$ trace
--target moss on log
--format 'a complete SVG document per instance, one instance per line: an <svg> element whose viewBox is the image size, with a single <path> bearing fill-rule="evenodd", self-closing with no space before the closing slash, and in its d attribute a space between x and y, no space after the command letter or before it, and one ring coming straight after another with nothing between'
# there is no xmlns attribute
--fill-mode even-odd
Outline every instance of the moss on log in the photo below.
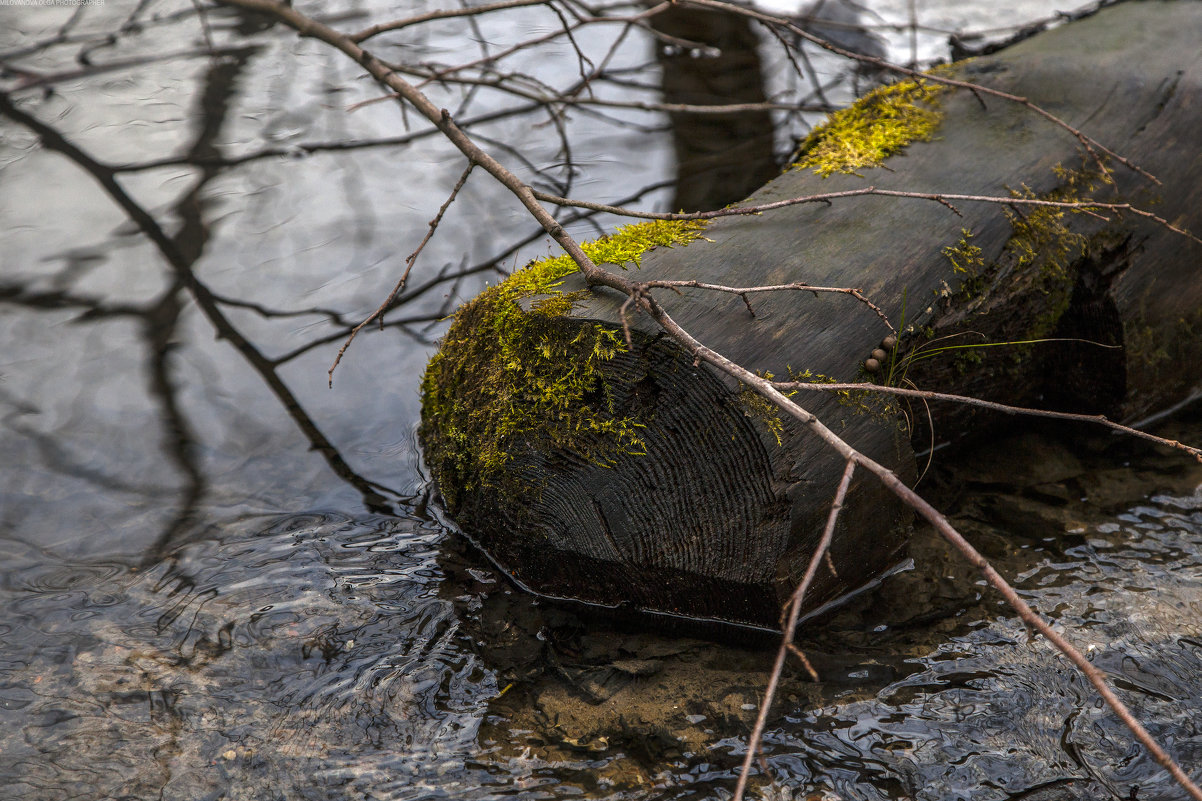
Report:
<svg viewBox="0 0 1202 801"><path fill-rule="evenodd" d="M462 308L424 380L421 440L450 513L469 536L518 581L539 593L613 607L771 627L809 559L842 469L838 458L809 433L668 341L645 317L630 315L632 348L622 334L622 295L588 289L569 262L535 264ZM791 283L859 288L905 329L898 350L871 376L862 365L890 330L870 309L848 296L786 292L739 297L695 288L657 295L669 313L698 339L754 371L816 380L917 382L925 388L966 393L1006 402L1105 412L1130 421L1197 393L1202 372L1179 368L1202 338L1202 246L1142 217L1031 206L956 202L957 213L930 201L867 196L827 204L797 204L760 216L719 218L700 231L637 226L592 246L593 258L637 270L641 280L682 279L733 286ZM1121 4L993 55L953 66L949 73L1027 98L1163 179L1163 186L1085 150L1074 135L1016 103L923 82L879 90L804 142L796 165L749 198L747 204L863 187L1023 198L1137 203L1179 226L1202 228L1202 52L1202 2ZM851 492L832 548L837 575L823 569L810 596L811 608L857 587L898 561L910 514L874 481L860 475ZM908 478L913 476L912 434L900 409L875 394L804 393L797 398L849 443ZM938 435L953 437L982 421L956 409L935 419Z"/></svg>

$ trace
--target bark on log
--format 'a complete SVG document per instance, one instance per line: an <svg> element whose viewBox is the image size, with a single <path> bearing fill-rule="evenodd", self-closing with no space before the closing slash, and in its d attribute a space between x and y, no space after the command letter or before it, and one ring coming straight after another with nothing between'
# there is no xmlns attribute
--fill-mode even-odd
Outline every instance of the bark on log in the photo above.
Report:
<svg viewBox="0 0 1202 801"><path fill-rule="evenodd" d="M582 362L591 348L596 374L575 374L577 415L549 407L531 422L483 432L465 423L464 408L498 401L489 383L517 370L535 378L526 390L504 390L506 409L537 401L556 377L488 343L499 329L495 309L466 305L426 376L422 436L432 471L459 526L517 580L539 593L666 614L772 627L813 551L840 474L840 460L817 440L666 340L647 319L631 314L634 348L609 353L599 331L620 339L622 295L587 289L577 273L543 296L519 298L522 314L541 322L525 331L527 347ZM1101 412L1129 421L1180 402L1202 388L1194 355L1202 335L1202 246L1142 217L956 202L960 217L934 202L871 196L824 204L795 205L760 216L718 219L687 247L655 248L643 256L639 280L690 279L736 287L788 283L859 287L909 333L875 380L914 380L919 386L1019 404ZM867 186L910 191L1135 203L1184 228L1202 229L1202 2L1122 3L987 57L956 65L949 74L1026 97L1162 179L1161 187L1109 159L1111 183L1073 135L1020 105L956 88L943 91L925 107L940 119L929 141L914 141L882 167L821 177L812 169L787 171L747 200L748 205ZM667 311L698 339L745 366L767 373L866 381L862 364L889 330L871 310L848 296L787 292L751 295L752 316L740 296L687 288L679 295L656 290ZM838 575L822 569L809 597L812 608L861 585L896 562L905 543L910 514L862 470L848 497L832 551ZM854 446L908 478L914 474L910 432L897 408L877 398L806 393L799 400ZM938 435L953 436L980 422L963 410L935 410ZM937 352L941 344L1009 343L1048 338L1083 339L1117 348L1074 342ZM939 339L966 330L974 339Z"/></svg>

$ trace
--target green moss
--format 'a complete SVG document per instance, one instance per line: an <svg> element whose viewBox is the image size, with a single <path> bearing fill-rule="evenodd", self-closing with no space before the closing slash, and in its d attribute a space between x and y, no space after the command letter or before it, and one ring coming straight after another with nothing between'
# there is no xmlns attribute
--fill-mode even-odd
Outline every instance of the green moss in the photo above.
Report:
<svg viewBox="0 0 1202 801"><path fill-rule="evenodd" d="M621 453L641 453L640 421L615 409L601 367L626 347L621 329L599 325L582 325L569 317L580 294L561 292L562 280L579 269L567 255L534 262L460 307L437 353L431 359L422 380L422 422L420 432L427 459L452 512L466 491L505 484L506 468L519 448L560 449L597 463L608 463ZM700 236L705 223L654 221L621 227L612 235L581 246L594 262L639 266L643 254L652 247L689 243Z"/></svg>
<svg viewBox="0 0 1202 801"><path fill-rule="evenodd" d="M986 275L987 267L980 248L972 243L974 235L970 229L962 227L960 240L954 245L942 248L941 252L953 267L953 273L960 276L961 280L958 292L963 299L970 300L978 296L986 289L987 283Z"/></svg>
<svg viewBox="0 0 1202 801"><path fill-rule="evenodd" d="M1150 324L1146 301L1141 301L1125 333L1124 346L1129 355L1127 361L1133 371L1128 380L1138 386L1162 386L1192 382L1194 373L1189 369L1183 369L1181 365L1192 365L1196 360L1196 344L1202 340L1202 309L1171 321L1158 320L1156 325Z"/></svg>
<svg viewBox="0 0 1202 801"><path fill-rule="evenodd" d="M1152 373L1157 373L1173 361L1161 331L1149 325L1141 326L1132 326L1130 330L1126 332L1124 346L1132 355L1132 361L1136 362L1145 370Z"/></svg>
<svg viewBox="0 0 1202 801"><path fill-rule="evenodd" d="M1073 211L1063 208L1040 206L1015 207L1003 210L1013 229L1013 235L1007 243L1004 254L1012 257L1016 270L1026 270L1036 265L1044 277L1054 281L1066 277L1071 263L1082 255L1087 244L1085 237L1070 230L1066 224L1066 218ZM1042 199L1071 202L1079 198L1075 188L1069 185L1046 194ZM1036 194L1026 186L1010 193L1016 197L1037 198Z"/></svg>
<svg viewBox="0 0 1202 801"><path fill-rule="evenodd" d="M958 350L954 363L957 374L962 376L970 373L984 361L984 351L981 349Z"/></svg>
<svg viewBox="0 0 1202 801"><path fill-rule="evenodd" d="M616 265L625 269L629 263L640 267L643 254L654 247L687 244L699 238L707 223L703 221L669 221L655 220L619 227L613 234L594 241L581 243L581 247L594 263ZM506 283L522 295L543 294L568 275L577 271L577 266L567 254L534 262L509 278Z"/></svg>
<svg viewBox="0 0 1202 801"><path fill-rule="evenodd" d="M778 446L783 445L784 424L781 415L781 408L748 385L744 384L740 389L738 399L743 407L745 415L758 421L774 438ZM775 378L774 372L760 372L761 377L770 381ZM790 397L797 392L784 393Z"/></svg>
<svg viewBox="0 0 1202 801"><path fill-rule="evenodd" d="M971 243L974 235L969 228L961 228L962 237L955 245L944 247L942 253L952 265L954 272L969 275L976 274L985 267L981 249Z"/></svg>
<svg viewBox="0 0 1202 801"><path fill-rule="evenodd" d="M1068 224L1074 214L1084 214L1086 210L1038 206L1015 206L1004 211L1014 231L1004 247L1000 262L1012 265L1014 273L1047 298L1046 311L1033 322L1024 338L1034 339L1051 335L1070 304L1075 276L1071 267L1090 252L1090 238L1071 230ZM1058 164L1052 169L1062 183L1054 190L1038 195L1026 186L1010 192L1016 197L1037 198L1066 202L1079 202L1109 179L1092 165L1073 170ZM1016 363L1024 358L1030 350L1029 346L1015 351Z"/></svg>
<svg viewBox="0 0 1202 801"><path fill-rule="evenodd" d="M755 420L776 442L777 446L784 446L785 426L781 408L749 386L743 384L737 396L745 415ZM856 415L867 414L881 420L893 419L900 409L893 399L876 392L853 390L839 390L834 393L840 405ZM840 383L836 378L806 369L800 372L786 365L789 382L824 384ZM758 373L764 378L771 381L776 377L770 370ZM797 389L782 393L791 398L798 394ZM862 379L868 381L868 375L864 372Z"/></svg>
<svg viewBox="0 0 1202 801"><path fill-rule="evenodd" d="M948 86L911 80L878 88L867 94L850 107L831 114L827 121L815 128L802 143L794 168L813 168L817 174L826 177L837 172L855 174L858 169L877 166L915 140L929 141L943 116L938 107L938 99Z"/></svg>
<svg viewBox="0 0 1202 801"><path fill-rule="evenodd" d="M896 381L903 381L912 364L941 355L951 356L955 375L965 376L984 368L1019 372L1036 345L1032 342L1052 335L1071 302L1075 280L1074 265L1090 251L1092 240L1068 227L1073 214L1084 213L1085 209L1016 204L1002 210L1013 230L995 260L987 261L969 229L962 229L959 241L940 250L960 282L955 289L946 284L935 292L936 302L927 312L940 308L945 314L941 321L908 338ZM1053 170L1061 185L1040 195L1025 185L1009 193L1015 198L1078 202L1093 192L1107 177L1090 164L1074 171L1057 164ZM1005 315L1006 327L993 329L979 317L993 315L991 286L1005 280L1012 306L1028 308L1039 313L1016 312ZM954 336L970 330L987 339L977 347L958 344L932 346L934 339ZM992 351L1002 345L1006 361ZM1030 303L1015 302L1014 298L1030 298ZM894 383L892 373L886 383Z"/></svg>

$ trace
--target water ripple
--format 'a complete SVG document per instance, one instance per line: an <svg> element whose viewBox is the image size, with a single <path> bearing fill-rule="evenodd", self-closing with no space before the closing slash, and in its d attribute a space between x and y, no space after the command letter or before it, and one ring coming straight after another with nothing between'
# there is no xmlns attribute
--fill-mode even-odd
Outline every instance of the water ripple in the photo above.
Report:
<svg viewBox="0 0 1202 801"><path fill-rule="evenodd" d="M949 641L915 662L920 669L883 689L873 698L844 706L798 713L768 738L774 773L792 783L826 786L847 800L879 801L903 796L919 800L1001 801L1047 786L1055 798L1072 799L1106 795L1152 799L1179 797L1179 789L1143 750L1068 661L1012 619L1002 619ZM1037 566L1021 576L1022 591L1106 674L1130 708L1184 765L1196 764L1202 756L1202 709L1197 702L1202 666L1202 571L1198 571L1202 540L1202 495L1183 498L1159 496L1093 531L1087 542ZM1132 591L1144 596L1133 606Z"/></svg>
<svg viewBox="0 0 1202 801"><path fill-rule="evenodd" d="M0 722L0 775L36 798L43 788L88 787L90 796L195 797L198 789L222 787L236 796L338 797L350 786L369 786L398 771L430 784L474 748L475 728L484 700L497 692L492 677L458 644L457 621L449 602L438 597L437 535L401 519L311 513L279 518L262 528L227 540L195 543L144 571L108 566L47 565L38 571L22 571L20 584L4 592L6 614L5 657L0 664Z"/></svg>

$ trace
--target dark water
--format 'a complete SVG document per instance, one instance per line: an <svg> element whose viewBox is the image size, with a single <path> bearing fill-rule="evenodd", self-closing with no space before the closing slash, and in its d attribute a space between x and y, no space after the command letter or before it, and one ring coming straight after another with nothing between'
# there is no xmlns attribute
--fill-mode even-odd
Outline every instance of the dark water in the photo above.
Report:
<svg viewBox="0 0 1202 801"><path fill-rule="evenodd" d="M778 751L772 764L792 781L827 783L845 796L875 798L1007 799L1038 789L1055 798L1178 798L1184 794L1142 750L1069 662L1026 631L1021 622L1001 616L977 622L970 632L943 642L914 662L920 670L883 688L873 699L792 715L772 739ZM1202 674L1202 558L1199 554L1202 494L1186 497L1159 496L1083 533L1081 542L1055 554L1047 553L1019 576L1025 599L1051 615L1121 692L1123 699L1160 742L1170 743L1181 764L1195 767L1202 756L1202 725L1198 681ZM872 777L873 791L864 788L866 774Z"/></svg>
<svg viewBox="0 0 1202 801"><path fill-rule="evenodd" d="M364 330L327 388L327 371L350 328L380 303L463 167L460 158L387 103L345 109L378 95L353 65L317 44L224 11L206 15L215 58L191 3L112 3L83 7L0 7L0 337L0 798L696 798L729 796L771 652L615 629L515 595L437 519L415 441L418 378L449 310L505 271L550 247L484 176L474 174L416 265L413 279L381 330ZM957 560L920 534L912 569L815 625L805 643L825 679L817 686L790 672L755 792L765 798L1002 798L1173 797L1170 786L1067 667L1020 628ZM1106 444L1041 445L1024 480L986 463L965 471L981 480L946 498L961 523L1041 609L1058 618L1108 671L1157 736L1187 765L1202 757L1200 657L1202 502L1191 492L1202 480L1178 458L1142 449L1118 450ZM621 127L594 113L571 113L571 165L554 130L491 94L446 91L438 97L481 138L522 143L524 176L556 191L663 206L672 198L672 134L653 113ZM456 25L406 33L408 52L448 61L477 42ZM538 16L488 30L493 48L553 24ZM327 19L354 31L377 17L375 8L328 9ZM532 57L520 66L533 76L561 75L562 63ZM654 57L633 39L615 63L634 67ZM1202 442L1202 421L1180 421L1174 437ZM908 37L885 29L890 44L904 49ZM573 222L581 235L606 221ZM905 20L905 3L880 13ZM770 62L771 85L788 83ZM932 26L953 25L932 9Z"/></svg>

